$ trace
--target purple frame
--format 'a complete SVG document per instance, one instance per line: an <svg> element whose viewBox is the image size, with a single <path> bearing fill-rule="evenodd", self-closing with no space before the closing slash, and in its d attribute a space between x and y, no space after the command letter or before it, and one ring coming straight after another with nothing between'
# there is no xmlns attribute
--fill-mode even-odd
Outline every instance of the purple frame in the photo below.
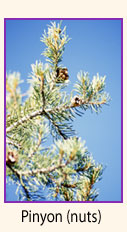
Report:
<svg viewBox="0 0 127 232"><path fill-rule="evenodd" d="M123 18L4 18L4 203L123 203ZM93 202L85 201L32 201L6 201L6 20L120 20L121 22L121 200L119 201L91 201Z"/></svg>

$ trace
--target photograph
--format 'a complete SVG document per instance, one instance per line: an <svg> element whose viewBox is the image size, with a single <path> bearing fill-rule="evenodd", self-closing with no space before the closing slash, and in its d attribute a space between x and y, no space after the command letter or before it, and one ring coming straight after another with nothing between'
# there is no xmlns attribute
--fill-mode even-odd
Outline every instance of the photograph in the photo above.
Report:
<svg viewBox="0 0 127 232"><path fill-rule="evenodd" d="M4 203L10 203L106 203L123 203L123 28L123 21L119 18L4 18L4 75L5 87L4 92L5 100L4 107L5 111L4 120L5 123L4 140Z"/></svg>

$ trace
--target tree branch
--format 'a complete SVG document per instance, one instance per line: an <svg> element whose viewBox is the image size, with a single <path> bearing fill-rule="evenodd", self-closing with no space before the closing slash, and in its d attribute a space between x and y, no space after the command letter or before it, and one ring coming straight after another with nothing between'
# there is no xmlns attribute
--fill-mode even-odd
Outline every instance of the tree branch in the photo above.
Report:
<svg viewBox="0 0 127 232"><path fill-rule="evenodd" d="M31 114L27 115L22 118L17 122L13 123L11 126L6 129L6 133L10 132L12 129L20 125L21 124L26 122L27 120L32 119L38 116L45 114L57 129L60 135L64 138L65 134L64 136L58 127L58 125L54 122L53 121L49 115L48 113L52 113L56 110L59 111L64 109L65 110L78 107L78 106L74 106L70 104L70 105L62 107L57 107L53 109L51 108L52 109L48 109L44 111L42 110L44 109L41 109L37 111L32 112ZM100 101L92 102L94 101L89 102L84 100L79 106L83 105L85 104L89 105L87 104L92 105L101 105L106 103L106 101L103 101L105 100L98 102Z"/></svg>
<svg viewBox="0 0 127 232"><path fill-rule="evenodd" d="M43 110L41 109L42 110L35 111L30 114L25 116L18 121L14 123L9 127L6 129L6 133L7 133L13 129L14 128L18 126L23 123L24 123L28 120L32 119L43 114Z"/></svg>
<svg viewBox="0 0 127 232"><path fill-rule="evenodd" d="M38 169L25 171L19 171L15 169L12 170L16 173L14 174L17 174L19 176L27 176L25 175L30 176L35 176L37 174L47 174L47 173L55 171L57 169L62 168L69 164L71 161L72 160L67 160L66 163L61 164L52 166L52 167Z"/></svg>

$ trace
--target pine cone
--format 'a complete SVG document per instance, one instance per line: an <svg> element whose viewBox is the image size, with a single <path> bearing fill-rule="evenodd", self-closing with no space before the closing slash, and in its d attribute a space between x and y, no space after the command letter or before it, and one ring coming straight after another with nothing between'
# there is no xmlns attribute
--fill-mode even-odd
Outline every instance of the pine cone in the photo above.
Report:
<svg viewBox="0 0 127 232"><path fill-rule="evenodd" d="M59 28L57 28L56 31L59 35L61 33L61 29Z"/></svg>
<svg viewBox="0 0 127 232"><path fill-rule="evenodd" d="M6 164L10 165L14 165L18 160L18 154L16 154L12 151L8 151L7 155L6 156Z"/></svg>
<svg viewBox="0 0 127 232"><path fill-rule="evenodd" d="M56 73L56 78L57 82L56 80L57 83L61 82L65 82L63 81L68 80L69 76L68 73L68 69L66 68L57 68Z"/></svg>
<svg viewBox="0 0 127 232"><path fill-rule="evenodd" d="M82 99L77 95L75 96L74 97L71 101L71 106L74 107L78 106L82 104Z"/></svg>

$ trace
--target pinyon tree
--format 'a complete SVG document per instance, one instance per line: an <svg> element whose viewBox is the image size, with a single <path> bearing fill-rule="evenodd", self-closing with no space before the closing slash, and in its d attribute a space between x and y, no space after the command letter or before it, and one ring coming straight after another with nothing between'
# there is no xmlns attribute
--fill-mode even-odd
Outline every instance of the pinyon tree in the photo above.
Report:
<svg viewBox="0 0 127 232"><path fill-rule="evenodd" d="M28 81L30 85L27 95L25 98L19 86L22 81L20 79L20 74L15 72L7 75L6 80L6 167L6 171L7 183L12 182L17 185L17 191L20 201L95 201L98 194L94 185L102 178L103 168L102 164L96 164L82 139L77 137L72 125L76 116L82 116L85 111L89 109L98 113L101 109L103 105L107 104L110 98L108 94L104 91L105 85L105 77L100 77L98 73L90 82L89 74L85 72L79 72L77 76L77 80L71 93L67 93L65 89L69 83L70 78L67 68L62 66L61 63L65 47L70 39L66 34L66 27L61 28L61 23L51 22L41 39L46 47L42 55L46 57L46 64L36 61L36 63L31 65L32 71ZM47 144L50 141L52 145Z"/></svg>

